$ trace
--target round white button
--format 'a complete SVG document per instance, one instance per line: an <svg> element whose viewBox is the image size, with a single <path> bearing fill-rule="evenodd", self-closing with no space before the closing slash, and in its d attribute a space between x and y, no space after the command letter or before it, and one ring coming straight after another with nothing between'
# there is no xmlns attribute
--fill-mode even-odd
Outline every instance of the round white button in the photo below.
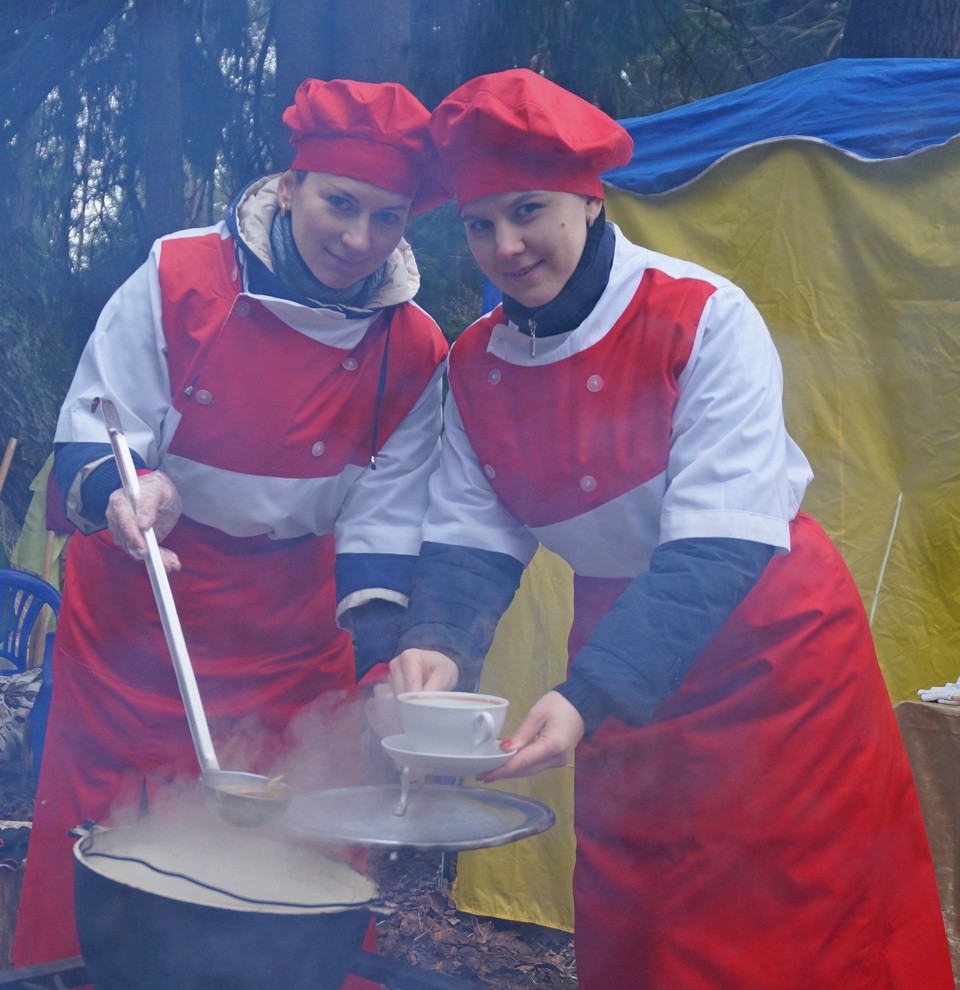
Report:
<svg viewBox="0 0 960 990"><path fill-rule="evenodd" d="M247 299L242 299L237 302L235 311L238 316L244 318L249 316L252 308L250 303Z"/></svg>
<svg viewBox="0 0 960 990"><path fill-rule="evenodd" d="M584 476L580 481L580 487L585 492L591 492L595 490L597 486L596 479L591 476Z"/></svg>
<svg viewBox="0 0 960 990"><path fill-rule="evenodd" d="M318 441L313 445L312 450L312 456L317 457L322 456L325 450L325 445L323 441Z"/></svg>
<svg viewBox="0 0 960 990"><path fill-rule="evenodd" d="M591 375L587 381L587 389L592 392L597 392L601 390L604 384L602 376L598 375Z"/></svg>
<svg viewBox="0 0 960 990"><path fill-rule="evenodd" d="M488 379L489 383L493 384L497 384L501 379L501 370L495 369L490 371L488 375Z"/></svg>
<svg viewBox="0 0 960 990"><path fill-rule="evenodd" d="M496 471L492 465L486 464L483 469L485 474L488 479L493 479L496 475Z"/></svg>
<svg viewBox="0 0 960 990"><path fill-rule="evenodd" d="M346 370L351 371L355 371L358 367L358 361L353 357L347 357L342 363L342 367Z"/></svg>
<svg viewBox="0 0 960 990"><path fill-rule="evenodd" d="M213 396L207 389L199 389L196 393L196 401L201 404L205 405L213 403Z"/></svg>

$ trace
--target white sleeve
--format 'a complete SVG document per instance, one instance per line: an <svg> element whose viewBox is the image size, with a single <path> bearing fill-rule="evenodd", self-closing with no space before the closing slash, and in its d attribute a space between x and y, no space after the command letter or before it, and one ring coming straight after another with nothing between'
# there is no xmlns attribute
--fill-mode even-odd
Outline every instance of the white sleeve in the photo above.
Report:
<svg viewBox="0 0 960 990"><path fill-rule="evenodd" d="M508 554L527 566L538 548L538 540L508 512L490 486L467 436L451 390L445 404L440 466L430 481L430 504L423 530L423 541L443 543Z"/></svg>
<svg viewBox="0 0 960 990"><path fill-rule="evenodd" d="M421 539L421 527L426 510L428 480L438 463L443 369L442 363L414 406L376 455L376 470L365 469L351 485L339 511L335 527L337 553L380 553L418 555Z"/></svg>
<svg viewBox="0 0 960 990"><path fill-rule="evenodd" d="M661 543L683 538L722 537L746 539L766 543L784 550L789 549L789 523L796 514L812 473L806 458L786 432L782 406L782 373L779 358L762 316L742 291L725 281L710 298L704 310L693 352L680 380L680 392L673 419L666 491L661 512Z"/></svg>
<svg viewBox="0 0 960 990"><path fill-rule="evenodd" d="M130 447L138 452L149 466L156 467L160 460L165 421L171 410L171 396L165 339L162 325L158 274L159 244L155 244L147 261L122 284L105 306L85 347L59 415L55 436L55 442L109 442L101 413L92 405L98 397L109 397L115 404Z"/></svg>

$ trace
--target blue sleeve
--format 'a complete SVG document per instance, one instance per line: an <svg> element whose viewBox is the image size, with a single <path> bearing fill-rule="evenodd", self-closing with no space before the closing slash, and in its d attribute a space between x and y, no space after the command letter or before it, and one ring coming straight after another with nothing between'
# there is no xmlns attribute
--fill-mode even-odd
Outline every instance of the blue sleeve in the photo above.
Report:
<svg viewBox="0 0 960 990"><path fill-rule="evenodd" d="M375 664L391 660L398 651L397 642L400 626L405 610L403 604L383 598L373 598L343 612L339 619L340 626L351 634L356 666L356 677L358 682ZM335 576L338 602L358 591L380 588L393 591L405 597L409 595L413 572L418 557L411 555L364 553L346 553L337 555L335 563Z"/></svg>
<svg viewBox="0 0 960 990"><path fill-rule="evenodd" d="M335 576L338 602L354 593L369 588L387 588L405 596L409 595L413 572L418 558L414 555L375 553L345 553L336 555Z"/></svg>
<svg viewBox="0 0 960 990"><path fill-rule="evenodd" d="M347 610L340 616L340 625L351 634L355 660L355 675L357 682L379 663L389 662L398 652L397 643L400 627L405 611L404 607L398 603L381 599L375 599Z"/></svg>
<svg viewBox="0 0 960 990"><path fill-rule="evenodd" d="M572 660L567 681L555 688L582 714L589 734L609 714L634 727L647 723L661 703L678 690L686 674L699 654L755 585L774 552L774 547L745 540L711 538L678 540L658 547L651 556L650 570L636 577L595 629L589 641Z"/></svg>
<svg viewBox="0 0 960 990"><path fill-rule="evenodd" d="M524 564L507 554L465 547L425 542L414 572L410 601L399 639L398 649L414 648L436 650L450 656L460 667L459 689L474 690L478 682L483 659L491 645L498 621L512 600L520 582Z"/></svg>
<svg viewBox="0 0 960 990"><path fill-rule="evenodd" d="M57 487L66 497L70 490L79 471L89 464L104 457L109 458L99 465L85 478L80 493L84 517L92 523L100 522L105 526L105 513L110 494L121 486L119 472L109 443L70 442L55 445L53 472ZM147 466L139 454L131 450L132 457L138 470Z"/></svg>

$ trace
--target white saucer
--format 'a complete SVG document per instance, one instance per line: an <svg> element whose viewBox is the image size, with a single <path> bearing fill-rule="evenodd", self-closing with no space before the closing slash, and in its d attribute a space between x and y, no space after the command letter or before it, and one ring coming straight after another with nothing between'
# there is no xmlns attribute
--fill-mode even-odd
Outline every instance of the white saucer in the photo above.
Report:
<svg viewBox="0 0 960 990"><path fill-rule="evenodd" d="M499 742L493 742L488 752L468 756L424 753L416 750L411 747L405 735L396 735L382 738L381 744L399 768L408 767L414 771L430 774L450 776L461 776L478 774L492 770L506 762L517 750L506 752L499 748Z"/></svg>

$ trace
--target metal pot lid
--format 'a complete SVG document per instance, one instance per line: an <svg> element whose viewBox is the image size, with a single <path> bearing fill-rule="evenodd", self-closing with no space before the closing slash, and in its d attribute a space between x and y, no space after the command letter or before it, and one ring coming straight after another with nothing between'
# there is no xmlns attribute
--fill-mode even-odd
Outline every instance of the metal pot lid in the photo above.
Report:
<svg viewBox="0 0 960 990"><path fill-rule="evenodd" d="M406 848L435 851L462 851L502 845L546 831L556 820L550 807L532 799L486 788L420 782L412 784L405 801L401 801L401 786L391 784L340 788L298 794L293 797L278 825L301 836L366 848Z"/></svg>

